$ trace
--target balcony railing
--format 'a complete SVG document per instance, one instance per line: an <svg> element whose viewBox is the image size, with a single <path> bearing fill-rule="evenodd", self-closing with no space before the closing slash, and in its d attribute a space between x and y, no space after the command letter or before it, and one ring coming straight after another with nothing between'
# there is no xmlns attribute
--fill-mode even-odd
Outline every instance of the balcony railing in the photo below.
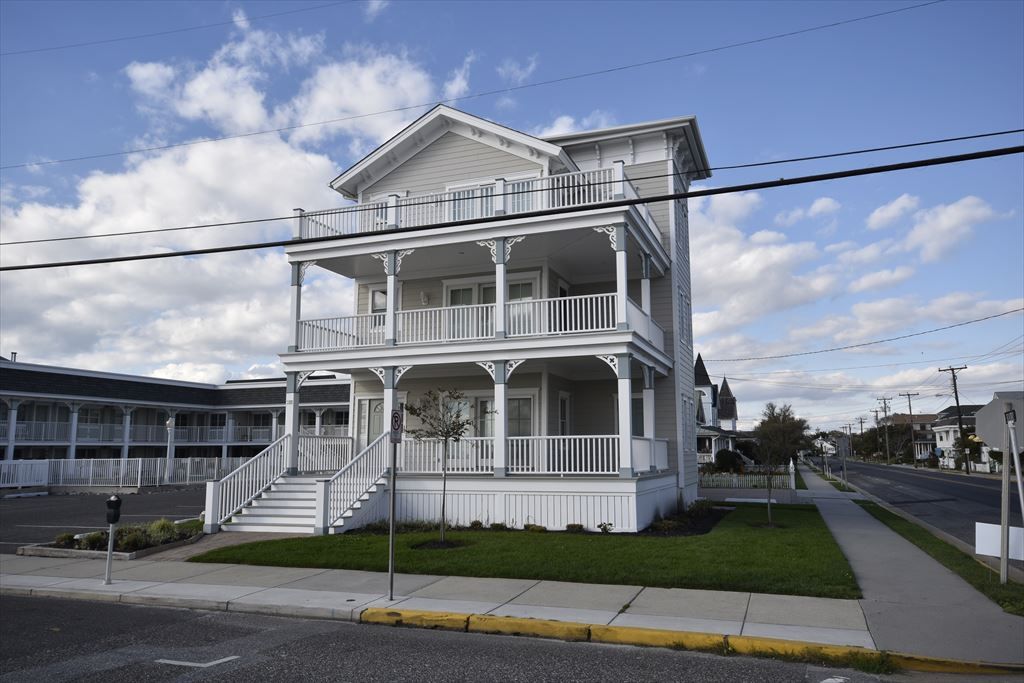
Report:
<svg viewBox="0 0 1024 683"><path fill-rule="evenodd" d="M494 304L484 304L481 305L458 306L400 311L396 313L396 343L420 343L446 341L472 340L490 338L494 337Z"/></svg>
<svg viewBox="0 0 1024 683"><path fill-rule="evenodd" d="M132 424L131 427L131 439L133 442L146 443L161 443L167 441L167 428L163 425Z"/></svg>
<svg viewBox="0 0 1024 683"><path fill-rule="evenodd" d="M29 441L38 442L68 442L70 433L70 423L62 422L17 422L15 429L15 440L21 442Z"/></svg>
<svg viewBox="0 0 1024 683"><path fill-rule="evenodd" d="M174 437L176 442L181 443L193 443L224 442L227 432L227 426L176 426Z"/></svg>
<svg viewBox="0 0 1024 683"><path fill-rule="evenodd" d="M509 474L614 474L619 472L619 436L544 436L514 437L507 439L507 470Z"/></svg>
<svg viewBox="0 0 1024 683"><path fill-rule="evenodd" d="M233 442L252 443L270 443L273 429L269 426L246 426L236 425L231 429L229 441Z"/></svg>
<svg viewBox="0 0 1024 683"><path fill-rule="evenodd" d="M349 435L348 425L320 425L319 432L314 425L304 425L299 428L299 432L301 436L345 437Z"/></svg>
<svg viewBox="0 0 1024 683"><path fill-rule="evenodd" d="M299 350L326 349L336 349L380 345L384 343L385 314L372 314L299 321Z"/></svg>
<svg viewBox="0 0 1024 683"><path fill-rule="evenodd" d="M124 425L116 423L101 424L80 422L78 425L78 435L77 437L79 442L97 442L101 443L118 442L122 442L124 437Z"/></svg>
<svg viewBox="0 0 1024 683"><path fill-rule="evenodd" d="M408 228L449 221L479 219L503 214L510 215L545 209L576 207L610 201L618 194L635 198L636 191L629 182L618 175L619 171L614 167L589 171L554 175L519 181L500 181L467 189L398 198L390 201L356 205L342 208L304 213L300 225L300 237L309 238L377 232L393 228ZM649 220L649 215L641 205L640 211Z"/></svg>
<svg viewBox="0 0 1024 683"><path fill-rule="evenodd" d="M507 306L507 335L517 337L604 331L616 329L616 315L615 310L616 294L602 294L510 302Z"/></svg>
<svg viewBox="0 0 1024 683"><path fill-rule="evenodd" d="M653 319L642 311L642 309L632 302L627 300L627 319L630 329L635 331L653 344L658 348L663 350L665 342L665 331Z"/></svg>

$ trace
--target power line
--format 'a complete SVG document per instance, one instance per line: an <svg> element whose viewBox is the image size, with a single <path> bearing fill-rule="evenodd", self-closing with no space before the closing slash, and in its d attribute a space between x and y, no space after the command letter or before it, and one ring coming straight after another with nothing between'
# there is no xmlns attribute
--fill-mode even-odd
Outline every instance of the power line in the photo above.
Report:
<svg viewBox="0 0 1024 683"><path fill-rule="evenodd" d="M514 214L518 220L576 213L601 209L628 207L643 204L818 182L837 179L862 176L1017 154L1024 152L1024 146L1016 146L943 157L939 157L828 173L725 187L673 193L643 198L622 199L586 205L541 210ZM0 272L41 269L143 260L149 260L302 245L364 237L366 233L354 233L347 235L295 239L197 249L57 262L50 262L0 267ZM500 215L471 219L448 221L412 227L400 227L387 231L390 235L420 232L433 229L486 224L507 221L510 216ZM815 351L802 354L788 354L758 358L720 360L715 362L730 362L736 360L755 360L781 358L827 352ZM858 347L868 344L857 344L833 350Z"/></svg>
<svg viewBox="0 0 1024 683"><path fill-rule="evenodd" d="M716 168L711 170L750 168L772 165L840 157L877 152L1013 134L1024 133L1024 129L1014 129L902 144L832 153L767 162L757 162ZM286 216L222 222L187 226L147 229L137 231L104 233L89 235L77 235L5 242L0 242L0 246L9 246L89 239L179 231L205 229L295 219L294 214ZM425 205L432 205L461 202L466 199L452 197L444 199L431 199L420 202L408 202L403 204L403 208ZM489 197L506 197L543 192L549 192L549 188L542 187L533 189L513 190L489 195ZM362 206L357 204L328 211L332 213L355 213L378 210L377 206ZM678 175L674 173L629 177L629 182L666 178ZM617 180L587 182L587 186L600 186L614 184Z"/></svg>
<svg viewBox="0 0 1024 683"><path fill-rule="evenodd" d="M356 120L392 113L398 113L438 105L502 94L635 69L791 37L816 31L828 29L938 4L946 0L932 0L928 2L796 30L665 57L545 80L472 93L456 98L451 98L336 118L322 121L302 123L276 128L215 137L199 140L113 152L0 166L0 170L51 165L79 161L123 156L131 154L150 152L283 132Z"/></svg>
<svg viewBox="0 0 1024 683"><path fill-rule="evenodd" d="M234 20L217 22L155 32L75 43L5 52L0 52L0 57L4 57L77 48L102 44L107 44L175 34L235 24ZM343 0L319 5L245 18L249 22L281 16L307 12L336 6L355 1L353 0Z"/></svg>

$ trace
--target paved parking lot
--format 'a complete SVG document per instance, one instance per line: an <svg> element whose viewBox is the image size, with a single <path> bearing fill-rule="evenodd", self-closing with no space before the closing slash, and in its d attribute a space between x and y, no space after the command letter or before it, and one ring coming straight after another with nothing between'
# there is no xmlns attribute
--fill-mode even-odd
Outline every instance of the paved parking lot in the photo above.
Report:
<svg viewBox="0 0 1024 683"><path fill-rule="evenodd" d="M105 501L110 494L84 494L54 495L36 497L0 499L0 553L14 553L19 545L49 542L61 531L80 533L106 528L105 513ZM144 522L162 518L177 520L197 517L204 508L205 489L201 486L182 488L144 490L139 494L123 494L121 522Z"/></svg>

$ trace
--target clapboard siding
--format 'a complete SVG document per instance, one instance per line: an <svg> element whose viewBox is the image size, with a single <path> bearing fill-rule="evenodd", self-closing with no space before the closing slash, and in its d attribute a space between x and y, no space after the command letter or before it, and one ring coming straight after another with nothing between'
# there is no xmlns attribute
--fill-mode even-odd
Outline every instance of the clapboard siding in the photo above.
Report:
<svg viewBox="0 0 1024 683"><path fill-rule="evenodd" d="M453 132L448 132L413 156L400 166L362 191L362 202L374 197L391 193L404 194L420 194L445 191L446 185L471 180L496 178L511 174L541 171L541 165L472 140Z"/></svg>

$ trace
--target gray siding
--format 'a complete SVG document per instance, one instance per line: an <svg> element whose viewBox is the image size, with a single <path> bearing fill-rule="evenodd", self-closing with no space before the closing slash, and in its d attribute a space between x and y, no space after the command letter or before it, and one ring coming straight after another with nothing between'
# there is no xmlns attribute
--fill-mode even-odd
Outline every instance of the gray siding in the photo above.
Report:
<svg viewBox="0 0 1024 683"><path fill-rule="evenodd" d="M467 138L452 132L448 132L409 159L393 171L363 190L363 200L367 201L370 197L381 194L398 193L420 194L445 191L446 184L482 178L495 178L510 174L541 170L541 165Z"/></svg>

